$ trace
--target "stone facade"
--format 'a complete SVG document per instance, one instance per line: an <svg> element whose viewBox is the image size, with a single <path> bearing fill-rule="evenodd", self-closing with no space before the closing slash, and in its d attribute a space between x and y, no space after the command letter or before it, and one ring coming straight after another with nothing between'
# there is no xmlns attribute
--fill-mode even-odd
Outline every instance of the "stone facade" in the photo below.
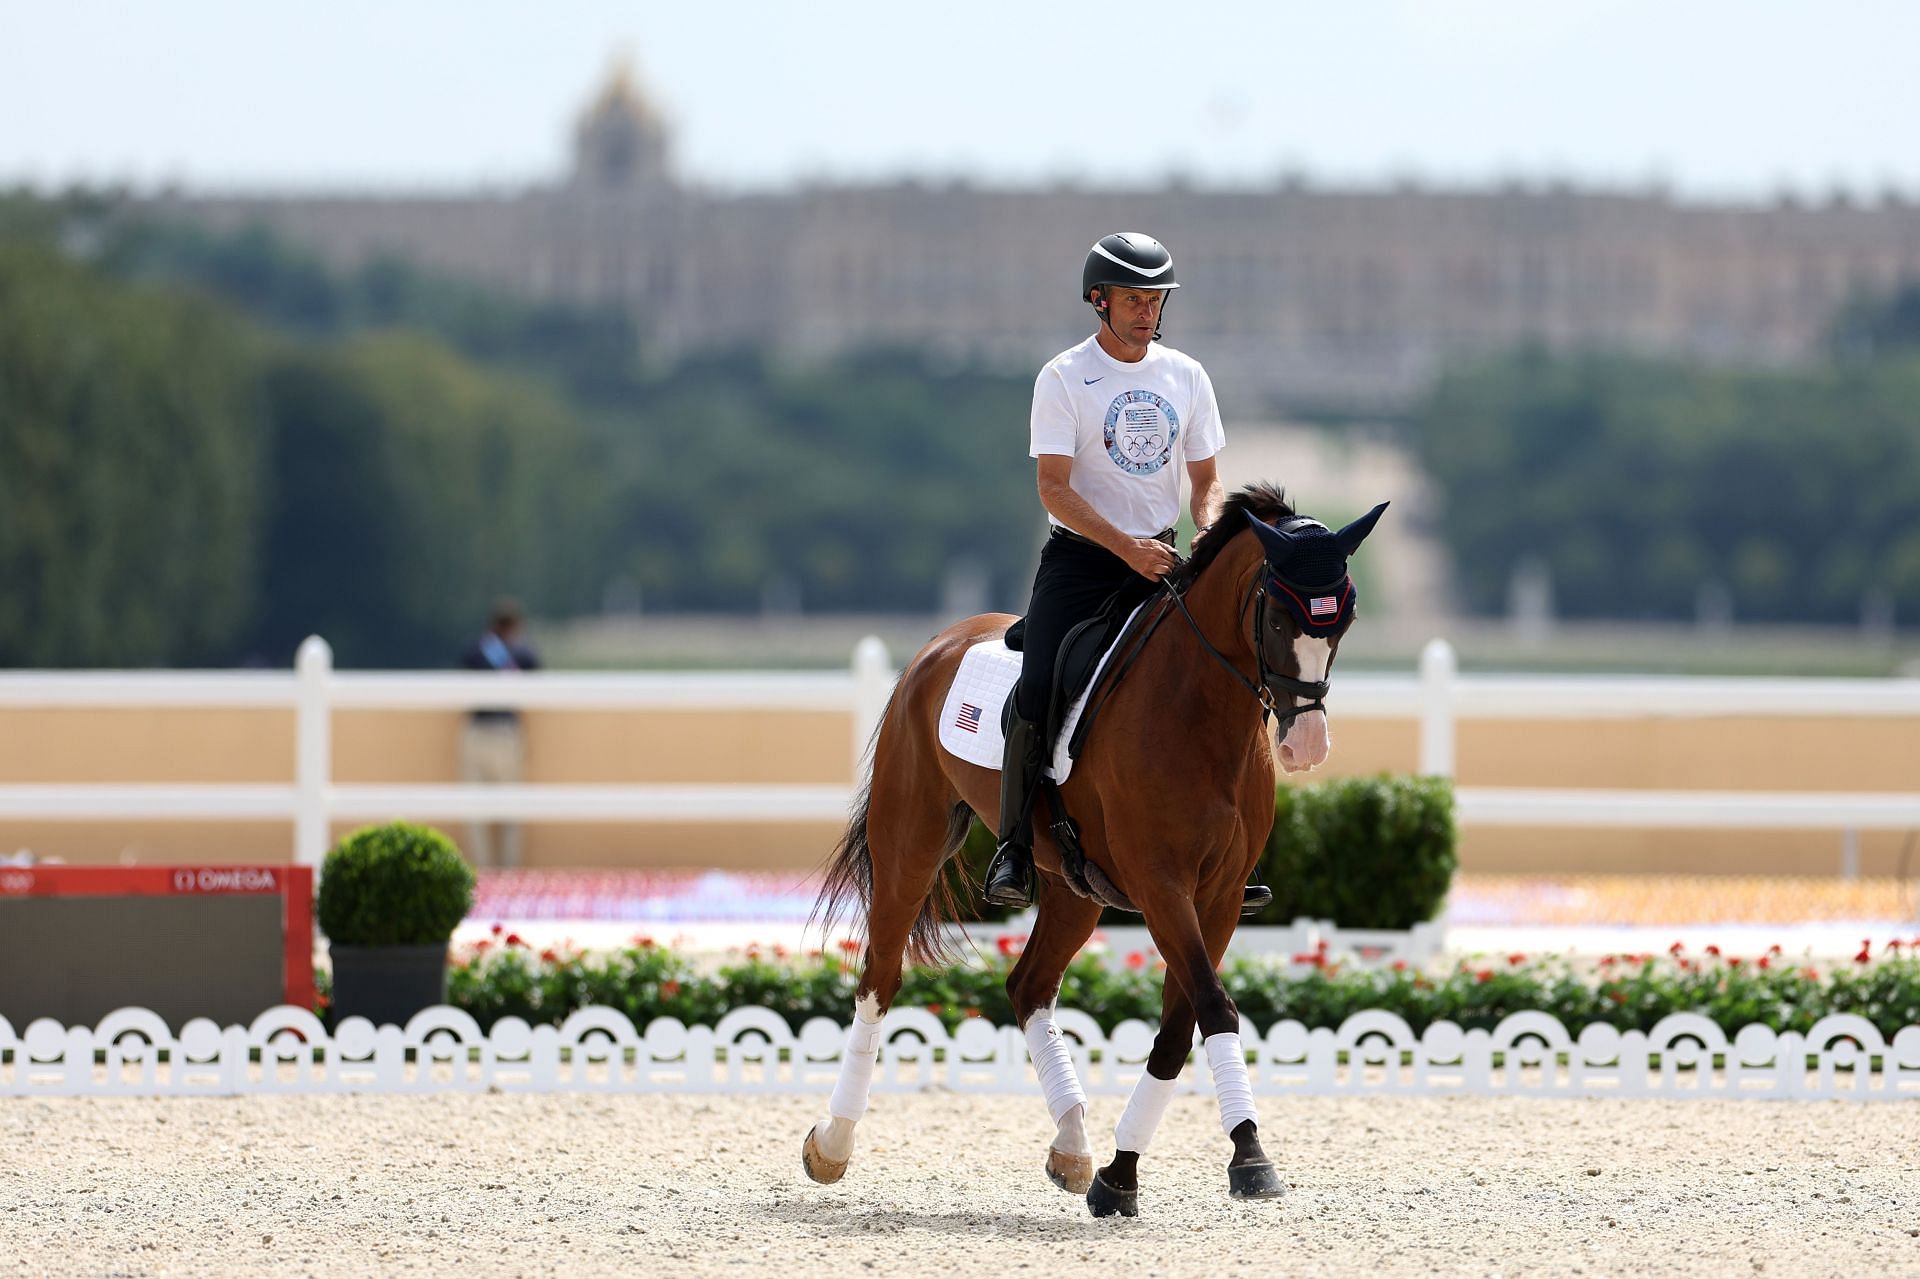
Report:
<svg viewBox="0 0 1920 1279"><path fill-rule="evenodd" d="M1666 353L1717 361L1781 364L1811 355L1837 308L1854 295L1920 281L1920 206L1891 195L1867 205L1836 197L1816 206L1682 203L1661 192L1591 192L1556 186L1469 190L1329 190L1294 182L1263 190L983 189L962 184L813 187L773 194L716 195L675 180L661 119L623 71L593 101L577 124L574 169L564 183L520 191L422 196L173 196L154 203L165 212L227 227L262 221L345 266L387 253L536 298L618 306L634 314L650 350L671 354L716 346L762 346L802 358L887 343L1027 368L1085 334L1091 318L1073 295L1086 245L1111 229L1146 229L1174 249L1184 287L1170 305L1166 340L1203 358L1236 413L1278 410L1390 411L1405 405L1447 360L1524 343Z"/></svg>

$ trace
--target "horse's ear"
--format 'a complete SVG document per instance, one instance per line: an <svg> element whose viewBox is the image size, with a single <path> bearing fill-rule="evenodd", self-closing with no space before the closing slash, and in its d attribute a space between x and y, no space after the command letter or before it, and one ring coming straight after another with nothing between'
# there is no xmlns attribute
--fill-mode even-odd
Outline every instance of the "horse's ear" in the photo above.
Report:
<svg viewBox="0 0 1920 1279"><path fill-rule="evenodd" d="M1340 530L1335 536L1343 554L1347 556L1352 556L1370 533L1390 503L1384 501L1366 514Z"/></svg>
<svg viewBox="0 0 1920 1279"><path fill-rule="evenodd" d="M1294 543L1293 537L1260 519L1250 511L1244 511L1245 515L1262 543L1268 560L1277 563L1284 562L1291 553Z"/></svg>

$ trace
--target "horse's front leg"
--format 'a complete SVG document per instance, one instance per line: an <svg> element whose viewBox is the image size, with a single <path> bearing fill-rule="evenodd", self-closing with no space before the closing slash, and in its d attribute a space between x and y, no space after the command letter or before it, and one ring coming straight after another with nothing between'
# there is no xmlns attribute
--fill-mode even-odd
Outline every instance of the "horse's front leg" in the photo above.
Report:
<svg viewBox="0 0 1920 1279"><path fill-rule="evenodd" d="M1013 1011L1025 1037L1056 1131L1048 1152L1046 1174L1055 1185L1074 1194L1086 1193L1093 1179L1093 1154L1085 1126L1086 1096L1077 1077L1069 1050L1052 1016L1065 970L1094 930L1101 907L1074 894L1056 876L1042 874L1034 930L1006 982Z"/></svg>
<svg viewBox="0 0 1920 1279"><path fill-rule="evenodd" d="M1217 970L1238 919L1240 884L1235 880L1230 894L1223 890L1206 900L1204 920L1190 899L1176 898L1156 903L1145 912L1148 927L1167 962L1169 981L1177 981L1193 1006L1214 1086L1223 1128L1235 1146L1228 1168L1230 1194L1236 1198L1272 1198L1285 1192L1279 1175L1260 1144L1256 1109L1239 1030L1239 1014L1219 978Z"/></svg>
<svg viewBox="0 0 1920 1279"><path fill-rule="evenodd" d="M1117 1215L1132 1217L1138 1213L1138 1159L1147 1149L1177 1089L1179 1077L1190 1051L1195 1024L1194 1009L1178 983L1170 980L1163 983L1163 1004L1160 1028L1144 1069L1113 1132L1116 1150L1113 1162L1098 1171L1086 1197L1090 1211L1097 1217Z"/></svg>

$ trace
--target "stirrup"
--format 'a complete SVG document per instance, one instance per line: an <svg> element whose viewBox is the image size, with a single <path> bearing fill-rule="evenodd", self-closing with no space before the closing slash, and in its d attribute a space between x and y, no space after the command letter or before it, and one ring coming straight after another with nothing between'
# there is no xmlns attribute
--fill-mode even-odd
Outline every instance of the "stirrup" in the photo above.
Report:
<svg viewBox="0 0 1920 1279"><path fill-rule="evenodd" d="M1248 918L1258 914L1273 902L1273 894L1267 886L1257 883L1250 883L1243 889L1243 902L1241 908L1241 917Z"/></svg>
<svg viewBox="0 0 1920 1279"><path fill-rule="evenodd" d="M1030 908L1033 903L1033 869L1030 853L1011 843L1001 843L989 867L982 890L984 899L991 905L1018 910Z"/></svg>

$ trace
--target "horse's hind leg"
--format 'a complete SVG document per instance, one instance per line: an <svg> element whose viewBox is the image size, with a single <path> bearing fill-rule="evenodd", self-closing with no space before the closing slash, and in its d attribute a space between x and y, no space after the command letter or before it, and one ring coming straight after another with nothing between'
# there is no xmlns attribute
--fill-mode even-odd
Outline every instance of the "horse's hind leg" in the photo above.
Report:
<svg viewBox="0 0 1920 1279"><path fill-rule="evenodd" d="M1092 1150L1085 1128L1086 1098L1053 1014L1065 969L1094 930L1101 906L1078 896L1052 876L1042 876L1039 907L1033 932L1008 978L1007 986L1015 1017L1023 1032L1056 1129L1046 1164L1047 1177L1061 1188L1075 1194L1086 1193L1093 1176Z"/></svg>
<svg viewBox="0 0 1920 1279"><path fill-rule="evenodd" d="M853 1150L855 1126L864 1115L881 1037L881 1021L899 990L905 953L945 859L965 836L972 813L950 796L943 806L906 802L900 786L889 785L878 767L869 811L855 819L865 824L859 838L871 841L866 850L871 862L871 892L865 965L856 993L853 1019L826 1118L811 1128L803 1145L803 1168L815 1182L834 1183L844 1175Z"/></svg>

